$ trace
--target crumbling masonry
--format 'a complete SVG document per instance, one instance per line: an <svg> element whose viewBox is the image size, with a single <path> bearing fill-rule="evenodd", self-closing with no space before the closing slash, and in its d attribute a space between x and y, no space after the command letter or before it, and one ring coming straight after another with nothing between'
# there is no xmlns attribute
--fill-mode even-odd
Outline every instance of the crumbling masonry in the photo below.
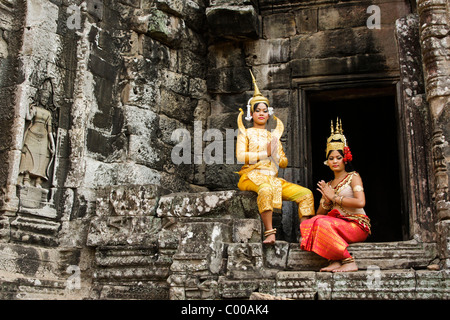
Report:
<svg viewBox="0 0 450 320"><path fill-rule="evenodd" d="M306 299L448 299L450 290L450 200L448 190L450 171L450 4L448 0L377 0L371 1L301 0L0 0L0 299L247 299L256 292L279 298ZM203 156L211 145L223 147L224 154L234 147L234 136L226 135L226 129L236 129L236 117L253 92L248 69L252 70L264 95L268 96L287 129L282 138L290 165L279 174L286 179L312 188L308 166L308 95L321 90L351 90L390 86L394 90L398 132L401 142L401 167L405 198L404 237L401 241L386 241L352 244L349 250L359 263L360 272L341 274L316 272L327 262L315 254L299 250L299 232L295 204L283 203L283 213L274 216L278 240L275 246L266 247L261 244L262 229L254 194L236 190L239 164L216 161L206 163ZM39 156L47 165L46 177L24 174L21 163L33 146L30 131L46 143ZM173 163L173 153L180 141L174 132L183 132L192 138L183 163ZM51 126L37 126L45 135L29 129L38 122L34 109L51 115ZM211 140L201 136L209 129L216 129Z"/></svg>

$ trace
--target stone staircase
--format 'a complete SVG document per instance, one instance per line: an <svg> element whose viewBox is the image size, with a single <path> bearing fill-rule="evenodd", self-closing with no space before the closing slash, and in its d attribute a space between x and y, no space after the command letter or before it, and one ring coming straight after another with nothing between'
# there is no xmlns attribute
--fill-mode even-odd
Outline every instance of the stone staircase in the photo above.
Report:
<svg viewBox="0 0 450 320"><path fill-rule="evenodd" d="M283 251L279 247L289 247L284 270L275 273L275 284L271 289L264 292L276 296L291 299L322 299L326 300L347 299L396 299L448 299L450 295L450 271L446 270L434 271L426 269L436 257L435 244L426 244L412 240L398 242L376 243L358 243L349 245L349 252L356 258L360 271L348 273L340 273L318 272L319 269L327 264L326 260L313 253L300 250L297 244L277 243L273 248L266 248L266 259L273 257L275 252ZM268 267L273 263L267 262Z"/></svg>
<svg viewBox="0 0 450 320"><path fill-rule="evenodd" d="M351 254L357 261L359 269L365 270L369 268L379 268L380 270L401 269L426 269L429 264L436 258L437 254L435 244L421 243L415 240L408 241L388 242L366 242L350 244L348 249ZM326 262L324 259L313 253L300 250L297 244L290 244L290 252L286 267L287 269L304 271L313 270L318 271Z"/></svg>
<svg viewBox="0 0 450 320"><path fill-rule="evenodd" d="M216 205L205 210L203 196L211 197L214 193L162 196L158 210L158 215L175 219L184 226L185 233L180 236L185 239L178 247L177 252L173 257L169 282L171 299L196 299L209 298L232 299L247 299L256 292L279 298L292 299L448 299L450 291L449 270L434 271L427 269L437 257L436 243L423 243L416 240L393 242L368 242L351 244L348 249L358 262L359 271L350 273L330 273L318 272L322 266L327 265L327 261L314 253L300 250L298 242L278 240L274 246L265 246L261 244L263 228L257 210L254 194L235 191L215 193L216 201L210 201ZM287 229L281 225L279 231ZM208 237L216 232L217 236ZM201 236L198 240L194 235Z"/></svg>
<svg viewBox="0 0 450 320"><path fill-rule="evenodd" d="M0 243L0 299L136 299L157 300L249 299L258 293L266 298L281 299L321 299L325 300L352 299L448 299L450 291L450 270L430 270L430 264L436 265L437 250L435 243L425 243L415 240L392 242L366 242L349 245L349 251L357 261L360 271L348 273L318 272L328 261L313 253L300 250L298 241L286 241L292 234L292 226L280 225L279 240L272 246L262 245L262 224L256 206L255 195L249 192L231 191L168 194L154 186L124 187L117 186L99 193L96 216L91 219L85 249L46 248L17 243ZM84 260L78 279L68 271L67 266L79 267ZM288 214L276 223L291 224ZM79 279L78 283L68 282Z"/></svg>

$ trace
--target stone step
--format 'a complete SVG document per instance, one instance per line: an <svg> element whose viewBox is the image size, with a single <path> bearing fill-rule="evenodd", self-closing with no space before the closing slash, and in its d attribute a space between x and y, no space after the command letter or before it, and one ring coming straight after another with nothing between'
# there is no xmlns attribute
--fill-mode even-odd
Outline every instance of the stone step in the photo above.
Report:
<svg viewBox="0 0 450 320"><path fill-rule="evenodd" d="M275 291L265 293L272 294L285 298L298 299L321 299L325 300L350 299L369 299L367 300L385 299L448 299L450 291L450 270L435 271L421 270L389 270L369 269L364 271L341 273L294 271L279 272L276 277Z"/></svg>
<svg viewBox="0 0 450 320"><path fill-rule="evenodd" d="M433 243L421 243L415 240L406 241L375 243L367 242L357 243L349 245L348 250L357 261L359 268L363 270L368 269L378 268L382 270L393 269L406 269L410 268L421 269L426 268L437 256L436 245ZM314 253L301 250L299 244L278 241L274 246L264 246L265 259L267 267L283 268L287 270L312 271L317 271L328 264L327 260Z"/></svg>
<svg viewBox="0 0 450 320"><path fill-rule="evenodd" d="M21 215L11 222L11 232L10 236L12 240L22 242L34 244L42 244L50 246L56 246L58 243L57 238L57 234L60 227L60 223L51 220L46 218L40 217L27 216Z"/></svg>
<svg viewBox="0 0 450 320"><path fill-rule="evenodd" d="M2 299L7 300L55 300L78 299L83 299L82 295L86 293L85 291L81 291L81 283L72 282L69 275L67 279L53 278L30 277L15 273L11 273L0 269L0 295Z"/></svg>
<svg viewBox="0 0 450 320"><path fill-rule="evenodd" d="M161 196L156 212L158 217L201 217L230 219L255 218L259 218L258 208L256 202L256 193L248 191L227 190L225 191L189 193L174 193Z"/></svg>
<svg viewBox="0 0 450 320"><path fill-rule="evenodd" d="M450 270L433 271L425 270L401 270L371 270L342 273L303 271L279 271L273 280L263 279L231 279L224 277L220 277L218 283L218 289L222 298L229 299L252 299L252 294L257 292L271 299L318 300L401 300L428 299L435 300L448 299L450 291Z"/></svg>

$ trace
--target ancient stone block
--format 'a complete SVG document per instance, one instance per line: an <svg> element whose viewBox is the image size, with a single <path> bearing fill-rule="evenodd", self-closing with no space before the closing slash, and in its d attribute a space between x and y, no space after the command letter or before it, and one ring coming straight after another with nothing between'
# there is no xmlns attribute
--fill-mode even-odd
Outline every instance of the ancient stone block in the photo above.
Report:
<svg viewBox="0 0 450 320"><path fill-rule="evenodd" d="M232 217L236 218L253 217L255 207L251 208L246 204L244 206L240 199L245 197L249 193L231 190L226 191L191 193L179 193L162 196L159 202L157 213L157 217L197 217L202 216L226 218Z"/></svg>
<svg viewBox="0 0 450 320"><path fill-rule="evenodd" d="M251 80L250 75L247 68L237 67L229 67L231 68L210 69L207 75L206 81L207 85L208 91L214 93L237 93L251 89Z"/></svg>
<svg viewBox="0 0 450 320"><path fill-rule="evenodd" d="M96 217L92 220L88 235L87 243L91 246L122 245L127 245L143 243L150 244L156 242L156 234L161 228L161 219L154 217L159 198L161 194L168 193L162 188L155 185L139 186L111 186L100 190L98 194Z"/></svg>
<svg viewBox="0 0 450 320"><path fill-rule="evenodd" d="M228 279L225 277L219 277L218 283L219 287L219 293L221 298L225 299L229 298L232 299L249 298L252 292L260 291L260 289L266 289L274 286L274 280L266 280L258 279L248 280L242 279L234 280ZM265 293L270 293L266 291Z"/></svg>
<svg viewBox="0 0 450 320"><path fill-rule="evenodd" d="M281 13L279 14L274 14L267 16L263 17L263 35L267 38L272 38L270 39L279 38L288 38L296 34L296 27L295 18L294 14L290 13Z"/></svg>
<svg viewBox="0 0 450 320"><path fill-rule="evenodd" d="M260 89L268 90L277 89L282 89L285 87L285 83L289 82L290 75L291 69L285 64L271 64L267 65L263 65L253 68L253 72L256 78L261 80L258 81L258 85Z"/></svg>
<svg viewBox="0 0 450 320"><path fill-rule="evenodd" d="M111 161L119 159L125 154L126 150L127 143L125 135L120 135L112 136L103 134L99 131L91 129L88 129L87 132L87 143L86 143L88 151L92 153L96 157L100 160L106 160Z"/></svg>
<svg viewBox="0 0 450 320"><path fill-rule="evenodd" d="M329 75L335 75L348 74L362 72L372 72L384 70L386 66L386 56L378 54L374 54L372 55L360 55L345 57L341 57L337 58L335 57L319 59L293 59L290 63L292 73L299 77L314 76L318 76L325 73Z"/></svg>
<svg viewBox="0 0 450 320"><path fill-rule="evenodd" d="M415 299L419 299L428 300L428 299L437 300L447 299L450 292L450 283L448 274L449 272L448 270L444 270L436 272L430 272L422 270L416 270L416 294Z"/></svg>
<svg viewBox="0 0 450 320"><path fill-rule="evenodd" d="M144 244L153 244L156 240L155 235L161 228L161 220L152 216L130 217L111 216L109 217L97 217L92 220L89 231L87 241L88 246L121 245Z"/></svg>
<svg viewBox="0 0 450 320"><path fill-rule="evenodd" d="M302 9L294 12L297 31L299 33L303 33L314 32L318 31L318 25L317 10L319 10L314 8L310 9L309 8L307 9Z"/></svg>
<svg viewBox="0 0 450 320"><path fill-rule="evenodd" d="M169 299L169 289L168 284L164 282L166 281L156 282L149 281L151 282L136 281L128 284L118 285L105 285L101 287L101 291L96 299L105 300L111 299L115 300L119 299L134 300L165 300Z"/></svg>
<svg viewBox="0 0 450 320"><path fill-rule="evenodd" d="M264 249L264 255L265 259L264 263L267 268L274 268L283 270L286 269L288 256L289 254L290 243L283 241L278 241L272 246L264 246L263 251Z"/></svg>
<svg viewBox="0 0 450 320"><path fill-rule="evenodd" d="M233 242L238 243L260 242L261 240L262 228L260 219L235 219L233 223Z"/></svg>
<svg viewBox="0 0 450 320"><path fill-rule="evenodd" d="M277 273L276 277L277 295L282 297L294 299L314 299L316 291L315 276L314 272L285 271Z"/></svg>
<svg viewBox="0 0 450 320"><path fill-rule="evenodd" d="M191 98L187 96L188 92L189 84L188 86L189 80L188 79L179 75L174 75L178 81L173 81L170 86L171 90L167 90L163 88L161 91L160 102L161 102L160 109L162 113L170 117L187 124L192 122L193 118L193 112L197 104L197 100Z"/></svg>
<svg viewBox="0 0 450 320"><path fill-rule="evenodd" d="M269 39L267 40L262 40L250 42L245 46L245 50L246 60L250 65L271 64L284 63L288 61L290 57L290 39Z"/></svg>
<svg viewBox="0 0 450 320"><path fill-rule="evenodd" d="M168 14L160 10L152 10L150 14L146 18L147 28L146 33L153 38L158 40L172 47L179 46L181 41L185 26L184 21L177 17Z"/></svg>
<svg viewBox="0 0 450 320"><path fill-rule="evenodd" d="M53 220L37 216L20 215L10 224L11 230L10 238L16 240L16 241L47 246L56 246L60 243L57 236L60 227L60 223Z"/></svg>
<svg viewBox="0 0 450 320"><path fill-rule="evenodd" d="M250 5L234 6L228 5L223 6L218 6L208 7L206 10L206 15L209 33L214 37L221 38L246 39L256 39L259 35L259 19L254 7Z"/></svg>
<svg viewBox="0 0 450 320"><path fill-rule="evenodd" d="M263 258L262 243L247 243L245 244L228 244L227 277L231 279L241 279L262 278L264 263Z"/></svg>
<svg viewBox="0 0 450 320"><path fill-rule="evenodd" d="M293 270L308 271L312 270L317 271L321 268L327 265L327 260L324 258L312 252L308 252L306 251L300 250L300 245L296 243L291 243L290 247L287 260L287 264L286 266L288 270Z"/></svg>
<svg viewBox="0 0 450 320"><path fill-rule="evenodd" d="M233 67L245 67L245 57L242 44L232 41L228 41L226 42L216 43L211 45L208 49L207 58L208 69L217 69ZM250 45L259 42L257 41L248 42Z"/></svg>
<svg viewBox="0 0 450 320"><path fill-rule="evenodd" d="M350 274L338 273L333 274L333 287L331 295L332 299L394 299L398 300L409 299L413 299L416 294L415 290L416 286L415 272L408 270L391 271L387 270L379 274L377 278L373 278L375 274L365 271L358 271Z"/></svg>
<svg viewBox="0 0 450 320"><path fill-rule="evenodd" d="M178 16L182 16L186 22L190 27L200 31L204 25L205 21L204 10L204 4L200 1L194 1L190 0L186 1L162 0L156 0L156 7L161 10Z"/></svg>
<svg viewBox="0 0 450 320"><path fill-rule="evenodd" d="M131 185L125 186L109 186L99 190L97 200L97 207L96 216L144 216L155 215L159 197L164 194L168 194L168 191L157 185Z"/></svg>

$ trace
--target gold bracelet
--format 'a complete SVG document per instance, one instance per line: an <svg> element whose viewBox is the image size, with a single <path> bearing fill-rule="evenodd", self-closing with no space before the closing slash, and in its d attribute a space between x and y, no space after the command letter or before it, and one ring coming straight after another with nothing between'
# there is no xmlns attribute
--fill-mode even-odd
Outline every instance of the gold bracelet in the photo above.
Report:
<svg viewBox="0 0 450 320"><path fill-rule="evenodd" d="M344 196L341 196L340 199L340 205L342 208L342 203Z"/></svg>
<svg viewBox="0 0 450 320"><path fill-rule="evenodd" d="M325 205L323 202L321 205L323 209L327 210L331 210L332 206L333 205Z"/></svg>
<svg viewBox="0 0 450 320"><path fill-rule="evenodd" d="M330 210L332 207L332 203L328 205L329 204L325 204L325 199L321 198L323 199L320 201L322 208L326 210Z"/></svg>

